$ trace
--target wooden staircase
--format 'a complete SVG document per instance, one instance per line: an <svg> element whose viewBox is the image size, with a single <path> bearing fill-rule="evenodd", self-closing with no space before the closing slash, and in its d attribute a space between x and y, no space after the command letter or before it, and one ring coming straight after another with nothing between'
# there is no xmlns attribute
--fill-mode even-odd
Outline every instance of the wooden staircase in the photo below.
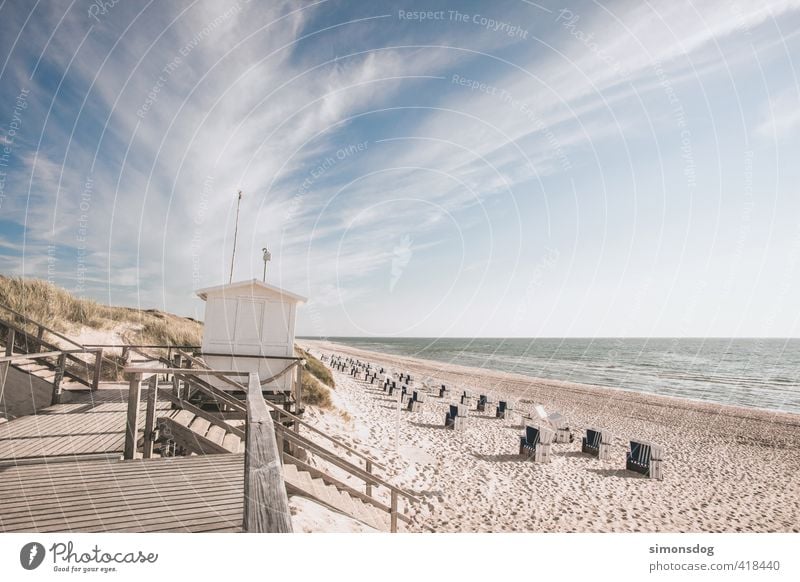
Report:
<svg viewBox="0 0 800 582"><path fill-rule="evenodd" d="M296 494L313 499L331 509L349 516L380 531L389 531L390 525L389 514L384 510L364 501L346 490L341 490L333 480L328 478L324 473L318 472L320 476L315 478L309 470L304 470L289 461L285 461L283 466L285 483L289 494Z"/></svg>
<svg viewBox="0 0 800 582"><path fill-rule="evenodd" d="M7 364L21 371L57 385L57 390L83 391L96 390L99 380L101 363L104 359L102 349L88 348L66 336L1 304L0 305L0 345L6 357L30 355L30 359L16 358ZM41 354L51 354L47 358ZM35 333L27 330L36 329Z"/></svg>
<svg viewBox="0 0 800 582"><path fill-rule="evenodd" d="M212 423L208 418L204 418L186 409L171 410L168 415L157 418L158 440L165 445L172 442L187 452L201 455L206 454L219 454L244 452L244 436L241 431L232 426L227 427ZM165 455L162 449L162 456L172 456L169 453Z"/></svg>
<svg viewBox="0 0 800 582"><path fill-rule="evenodd" d="M379 531L389 531L391 527L390 507L340 481L321 470L285 452L283 456L283 470L287 493L310 498L331 509L351 517ZM204 455L240 453L245 449L244 434L240 429L204 411L195 410L201 414L185 409L178 409L161 416L156 420L157 432L156 441L161 444L161 456L194 454ZM298 435L291 437L292 441L307 439ZM288 429L281 427L279 433Z"/></svg>

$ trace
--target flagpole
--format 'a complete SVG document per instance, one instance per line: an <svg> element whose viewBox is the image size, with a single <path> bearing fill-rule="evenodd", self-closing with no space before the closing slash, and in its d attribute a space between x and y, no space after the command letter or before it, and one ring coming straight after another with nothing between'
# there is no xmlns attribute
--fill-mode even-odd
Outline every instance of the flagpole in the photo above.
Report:
<svg viewBox="0 0 800 582"><path fill-rule="evenodd" d="M231 263L230 275L229 280L229 284L232 283L232 279L233 273L236 248L238 232L239 210L242 197L242 192L241 189L238 193L237 209L236 214L235 230L234 235L232 256Z"/></svg>

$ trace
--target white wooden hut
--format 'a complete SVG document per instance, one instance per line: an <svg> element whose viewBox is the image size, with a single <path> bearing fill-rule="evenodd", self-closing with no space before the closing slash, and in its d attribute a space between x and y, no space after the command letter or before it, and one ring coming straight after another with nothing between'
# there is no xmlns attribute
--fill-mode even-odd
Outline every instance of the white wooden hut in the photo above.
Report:
<svg viewBox="0 0 800 582"><path fill-rule="evenodd" d="M264 282L253 279L197 290L197 295L206 302L205 311L205 321L202 344L203 359L213 368L219 370L233 370L247 372L257 371L262 381L277 374L290 364L294 355L294 332L297 305L304 303L306 298ZM293 388L294 373L289 373L273 383L264 386L264 391L290 393ZM217 381L213 383L221 388L231 388Z"/></svg>

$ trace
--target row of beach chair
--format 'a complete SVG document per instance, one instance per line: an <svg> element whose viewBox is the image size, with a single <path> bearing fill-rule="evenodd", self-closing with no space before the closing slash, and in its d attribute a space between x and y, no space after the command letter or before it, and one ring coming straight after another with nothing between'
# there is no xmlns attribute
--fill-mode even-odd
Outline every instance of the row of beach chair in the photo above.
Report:
<svg viewBox="0 0 800 582"><path fill-rule="evenodd" d="M448 398L453 391L446 385L441 384L431 388L425 383L417 388L413 375L406 373L392 373L381 367L375 366L357 359L323 355L322 361L327 361L332 368L348 372L356 378L373 384L377 382L388 395L394 395L399 390L401 403L409 412L421 412L427 395ZM533 407L535 416L525 417L520 411L520 416L535 422L525 425L524 432L519 438L519 455L539 463L551 462L552 444L573 442L574 437L566 418L558 412L548 413L540 404ZM659 480L663 479L663 466L665 451L663 446L640 440L631 440L626 455L626 469ZM493 404L492 399L488 394L475 394L469 390L463 390L459 397L459 402L450 404L445 416L444 428L460 431L465 429L469 410L473 408L479 412L485 412L488 405ZM603 461L611 459L611 448L614 437L608 430L589 427L581 441L581 451ZM508 419L515 411L514 402L507 400L498 400L495 410L495 418Z"/></svg>

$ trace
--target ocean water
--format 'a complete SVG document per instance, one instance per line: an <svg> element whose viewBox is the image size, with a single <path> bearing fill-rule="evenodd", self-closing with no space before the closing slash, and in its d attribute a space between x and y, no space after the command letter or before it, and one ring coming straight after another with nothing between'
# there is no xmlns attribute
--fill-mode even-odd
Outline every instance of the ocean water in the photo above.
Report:
<svg viewBox="0 0 800 582"><path fill-rule="evenodd" d="M800 339L653 339L631 338L577 339L501 339L363 338L329 337L328 340L368 350L522 374L534 377L560 380L751 407L800 413Z"/></svg>

